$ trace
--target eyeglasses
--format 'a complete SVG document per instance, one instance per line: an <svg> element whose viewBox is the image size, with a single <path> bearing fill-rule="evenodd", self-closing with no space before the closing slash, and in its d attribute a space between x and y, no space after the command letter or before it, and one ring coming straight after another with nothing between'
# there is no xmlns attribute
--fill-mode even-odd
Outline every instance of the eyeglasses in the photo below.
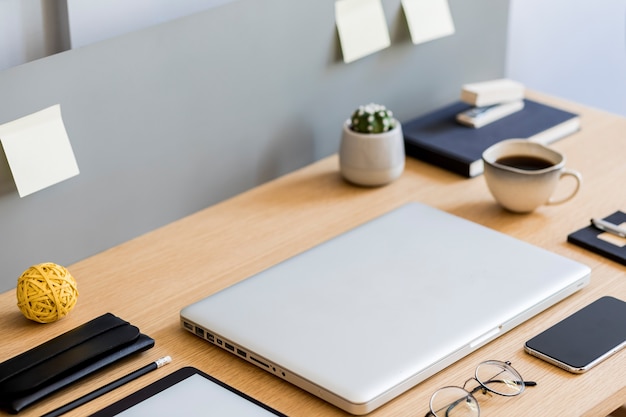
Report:
<svg viewBox="0 0 626 417"><path fill-rule="evenodd" d="M462 387L450 386L444 387L436 391L432 396L430 402L430 410L425 417L480 417L480 409L477 401L473 394L481 390L483 394L492 393L508 397L516 396L522 393L526 386L535 386L537 382L529 381L524 381L520 374L512 367L510 362L506 362L491 360L480 363L477 367L474 377L467 380ZM466 385L473 380L480 384L470 392L465 389Z"/></svg>

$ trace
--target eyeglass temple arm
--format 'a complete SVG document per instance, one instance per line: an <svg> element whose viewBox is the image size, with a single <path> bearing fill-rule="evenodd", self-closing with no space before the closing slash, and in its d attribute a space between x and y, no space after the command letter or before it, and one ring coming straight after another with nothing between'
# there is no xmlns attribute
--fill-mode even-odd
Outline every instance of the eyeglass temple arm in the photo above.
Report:
<svg viewBox="0 0 626 417"><path fill-rule="evenodd" d="M538 385L537 384L537 382L533 381L512 381L516 384L519 385L523 383L524 385L529 387ZM479 391L485 388L483 388L482 384L474 388L470 393L473 394ZM491 381L487 381L484 383L497 382L506 382L502 380L489 380Z"/></svg>

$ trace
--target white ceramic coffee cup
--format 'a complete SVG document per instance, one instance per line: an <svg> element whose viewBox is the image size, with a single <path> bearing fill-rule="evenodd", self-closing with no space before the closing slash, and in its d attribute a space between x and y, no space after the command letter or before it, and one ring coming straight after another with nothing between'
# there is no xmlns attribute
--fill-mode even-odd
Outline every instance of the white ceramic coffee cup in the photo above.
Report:
<svg viewBox="0 0 626 417"><path fill-rule="evenodd" d="M581 174L577 171L565 168L566 159L564 155L544 145L524 139L507 139L493 145L483 152L482 158L484 165L484 176L490 192L499 204L510 211L521 213L531 212L539 206L564 203L574 197L579 190L582 180ZM539 158L546 161L548 166L540 169L526 169L521 167L509 166L499 162L505 157L521 156ZM575 187L569 195L558 199L552 198L560 179L568 175L575 179Z"/></svg>

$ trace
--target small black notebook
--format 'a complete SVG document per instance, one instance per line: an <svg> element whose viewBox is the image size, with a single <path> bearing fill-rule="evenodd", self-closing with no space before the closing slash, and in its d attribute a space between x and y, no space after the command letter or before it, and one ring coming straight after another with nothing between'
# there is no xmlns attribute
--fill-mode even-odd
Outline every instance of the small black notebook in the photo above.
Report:
<svg viewBox="0 0 626 417"><path fill-rule="evenodd" d="M0 363L0 408L14 414L45 397L134 353L150 349L155 343L153 339L141 333L138 328L110 313L106 313L33 348Z"/></svg>
<svg viewBox="0 0 626 417"><path fill-rule="evenodd" d="M598 229L591 225L569 234L567 240L572 243L604 256L616 262L626 265L626 245L622 246L614 244L600 238L600 235L606 233ZM626 212L618 211L603 219L609 222L617 225L626 222ZM615 242L618 243L621 238L615 236ZM622 239L625 244L626 240Z"/></svg>

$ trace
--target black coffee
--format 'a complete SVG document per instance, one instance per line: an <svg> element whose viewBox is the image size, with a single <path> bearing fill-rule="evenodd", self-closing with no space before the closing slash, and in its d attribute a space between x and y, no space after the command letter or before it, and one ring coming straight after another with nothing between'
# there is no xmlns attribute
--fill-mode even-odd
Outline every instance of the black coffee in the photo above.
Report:
<svg viewBox="0 0 626 417"><path fill-rule="evenodd" d="M508 156L497 159L496 163L507 166L519 169L526 170L539 170L544 169L550 167L554 165L553 163L545 159L538 157L533 156L517 155L512 156Z"/></svg>

